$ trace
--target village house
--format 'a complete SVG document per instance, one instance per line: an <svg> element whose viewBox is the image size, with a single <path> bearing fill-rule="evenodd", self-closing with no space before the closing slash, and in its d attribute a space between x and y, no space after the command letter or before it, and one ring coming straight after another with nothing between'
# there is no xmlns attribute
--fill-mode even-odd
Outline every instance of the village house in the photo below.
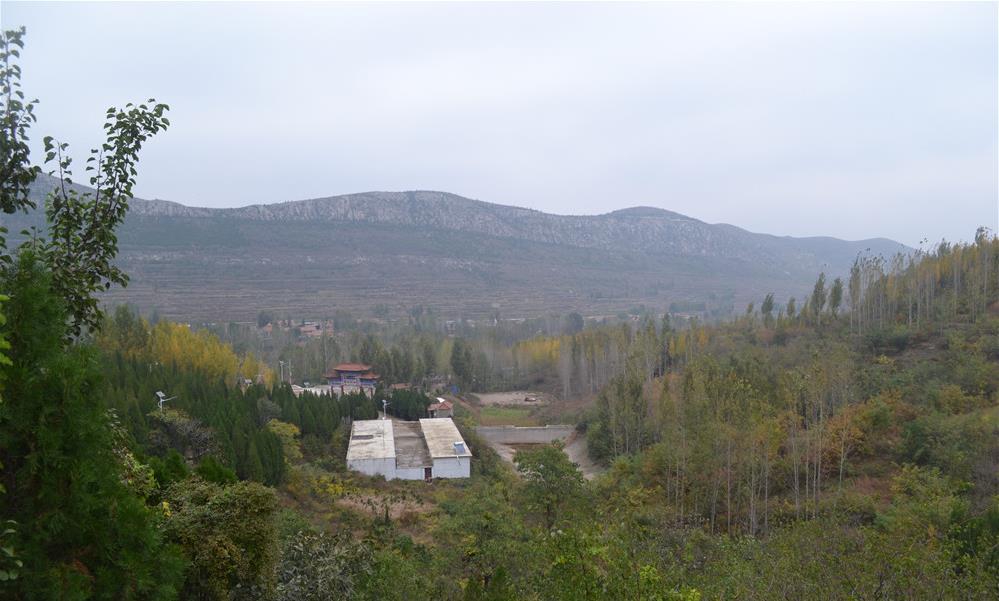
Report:
<svg viewBox="0 0 999 601"><path fill-rule="evenodd" d="M380 475L388 479L423 480L429 481L434 478L470 478L470 460L472 455L451 418L430 418L416 422L394 421L389 419L371 420L357 420L353 422L346 459L348 468L369 475Z"/></svg>
<svg viewBox="0 0 999 601"><path fill-rule="evenodd" d="M322 327L318 324L313 322L306 322L301 326L299 328L299 333L302 338L320 338L323 333Z"/></svg>
<svg viewBox="0 0 999 601"><path fill-rule="evenodd" d="M442 398L438 397L436 403L430 404L427 408L428 414L430 418L453 418L453 404L449 401Z"/></svg>

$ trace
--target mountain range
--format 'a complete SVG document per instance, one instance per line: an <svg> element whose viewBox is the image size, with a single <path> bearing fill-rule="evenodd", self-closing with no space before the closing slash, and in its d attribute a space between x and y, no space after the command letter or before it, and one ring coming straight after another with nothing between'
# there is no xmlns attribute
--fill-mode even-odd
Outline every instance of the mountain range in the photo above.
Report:
<svg viewBox="0 0 999 601"><path fill-rule="evenodd" d="M129 287L110 291L108 302L127 302L171 318L192 321L251 320L263 309L294 317L324 317L341 308L363 317L377 304L397 315L417 305L432 307L448 318L523 317L577 311L587 315L612 314L641 305L660 310L670 307L693 307L725 313L774 291L779 302L808 293L820 270L832 277L845 274L858 254L891 255L912 250L885 238L849 241L826 237L792 238L755 233L727 224L711 224L663 209L639 206L599 215L553 215L534 210L479 201L444 192L412 191L363 193L224 209L191 207L171 201L133 199L125 224L119 229L120 264L132 278ZM1 216L12 234L28 226L44 227L41 209L26 214ZM44 175L34 184L32 195L39 205L57 181Z"/></svg>

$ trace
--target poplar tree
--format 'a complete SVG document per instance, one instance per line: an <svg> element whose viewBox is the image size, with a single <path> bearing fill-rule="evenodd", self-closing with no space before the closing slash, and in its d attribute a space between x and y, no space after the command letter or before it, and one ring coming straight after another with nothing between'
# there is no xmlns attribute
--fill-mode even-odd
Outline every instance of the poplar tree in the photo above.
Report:
<svg viewBox="0 0 999 601"><path fill-rule="evenodd" d="M837 277L834 281L829 293L829 309L833 316L836 317L842 302L843 296L843 283L841 278Z"/></svg>
<svg viewBox="0 0 999 601"><path fill-rule="evenodd" d="M761 313L763 316L765 325L771 328L773 321L772 313L775 305L774 300L774 294L769 292L765 297L761 305Z"/></svg>
<svg viewBox="0 0 999 601"><path fill-rule="evenodd" d="M819 276L814 286L810 301L810 305L811 311L818 324L821 325L821 313L826 303L827 293L825 286L825 275L823 271Z"/></svg>

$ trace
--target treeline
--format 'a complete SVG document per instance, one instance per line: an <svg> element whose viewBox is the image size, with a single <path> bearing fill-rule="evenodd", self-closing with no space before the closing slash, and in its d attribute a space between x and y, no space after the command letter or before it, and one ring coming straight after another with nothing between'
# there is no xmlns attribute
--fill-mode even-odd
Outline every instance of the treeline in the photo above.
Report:
<svg viewBox="0 0 999 601"><path fill-rule="evenodd" d="M868 337L868 344L879 345L898 333L896 327L919 328L938 322L973 323L985 316L999 286L999 253L995 236L980 228L972 244L940 244L932 251L892 257L858 257L846 280L819 275L809 295L778 300L772 293L746 308L746 312L722 328L693 319L673 325L667 316L658 318L647 312L617 323L585 323L582 317L573 313L560 320L548 320L537 335L524 330L497 329L465 331L454 343L442 337L443 357L450 357L448 364L437 363L437 369L450 372L462 386L476 389L538 387L568 398L596 394L632 364L648 378L661 376L667 368L679 368L710 348L712 337L729 327L741 327L762 344L785 344L803 328L842 325L847 318L851 333ZM392 365L385 357L379 365Z"/></svg>
<svg viewBox="0 0 999 601"><path fill-rule="evenodd" d="M293 327L286 331L274 327L269 335L262 335L255 325L233 323L208 325L204 328L243 354L252 352L275 367L279 360L291 365L294 381L318 382L330 366L339 362L360 362L371 365L387 383L424 384L430 380L439 381L451 375L459 386L471 386L473 381L491 387L503 387L509 379L510 348L519 341L542 334L557 334L567 327L566 319L557 316L525 320L499 320L488 326L466 321L440 322L429 309L418 307L410 311L410 319L390 322L346 320L337 320L333 331L313 338L301 339ZM462 348L455 356L452 348L459 339L472 354L466 357ZM460 364L465 358L468 368L453 372L453 358ZM260 319L270 320L274 315L268 313Z"/></svg>
<svg viewBox="0 0 999 601"><path fill-rule="evenodd" d="M118 353L124 358L154 365L171 365L181 369L198 368L206 377L240 385L246 380L270 387L275 381L273 371L250 352L238 355L230 345L224 343L206 330L193 330L188 326L163 320L151 324L135 314L127 307L123 306L118 308L97 333L95 341L99 347Z"/></svg>
<svg viewBox="0 0 999 601"><path fill-rule="evenodd" d="M999 285L999 243L996 236L984 228L979 228L972 244L952 244L943 242L930 252L921 251L908 257L899 255L889 261L882 258L865 258L857 260L851 270L849 284L851 326L860 333L892 325L921 326L941 321L960 322L974 322L986 316L996 296Z"/></svg>
<svg viewBox="0 0 999 601"><path fill-rule="evenodd" d="M981 231L972 245L941 245L937 251L874 278L870 262L859 259L854 273L861 273L862 288L846 285L856 304L842 311L842 281L828 287L821 276L799 312L791 301L775 313L772 295L765 299L758 314L750 307L744 316L727 325L699 326L666 336L666 374L660 378L641 343L633 344L621 371L599 393L597 404L585 424L591 454L606 462L625 457L629 476L659 486L677 521L705 524L711 531L765 533L776 523L818 515L830 504L840 503L843 481L861 472L866 464L886 460L936 467L968 482L980 506L999 491L993 475L999 466L999 416L995 411L999 381L999 321L996 317L999 295L999 242Z"/></svg>

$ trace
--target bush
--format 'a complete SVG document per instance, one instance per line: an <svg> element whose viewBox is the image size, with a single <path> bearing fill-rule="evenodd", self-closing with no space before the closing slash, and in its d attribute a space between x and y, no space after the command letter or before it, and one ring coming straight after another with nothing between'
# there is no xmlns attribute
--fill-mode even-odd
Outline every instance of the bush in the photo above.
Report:
<svg viewBox="0 0 999 601"><path fill-rule="evenodd" d="M899 353L905 350L909 346L911 334L910 330L904 326L893 326L873 331L867 334L865 341L869 349L876 353Z"/></svg>
<svg viewBox="0 0 999 601"><path fill-rule="evenodd" d="M274 570L278 555L275 519L277 501L274 491L254 482L243 482L222 486L195 477L176 484L168 492L166 505L167 517L164 526L168 539L178 544L190 562L184 585L184 598L210 600L229 601L232 589L268 591L273 589Z"/></svg>
<svg viewBox="0 0 999 601"><path fill-rule="evenodd" d="M238 480L234 471L224 466L213 457L209 456L201 462L195 471L198 475L206 481L222 485L234 483Z"/></svg>

